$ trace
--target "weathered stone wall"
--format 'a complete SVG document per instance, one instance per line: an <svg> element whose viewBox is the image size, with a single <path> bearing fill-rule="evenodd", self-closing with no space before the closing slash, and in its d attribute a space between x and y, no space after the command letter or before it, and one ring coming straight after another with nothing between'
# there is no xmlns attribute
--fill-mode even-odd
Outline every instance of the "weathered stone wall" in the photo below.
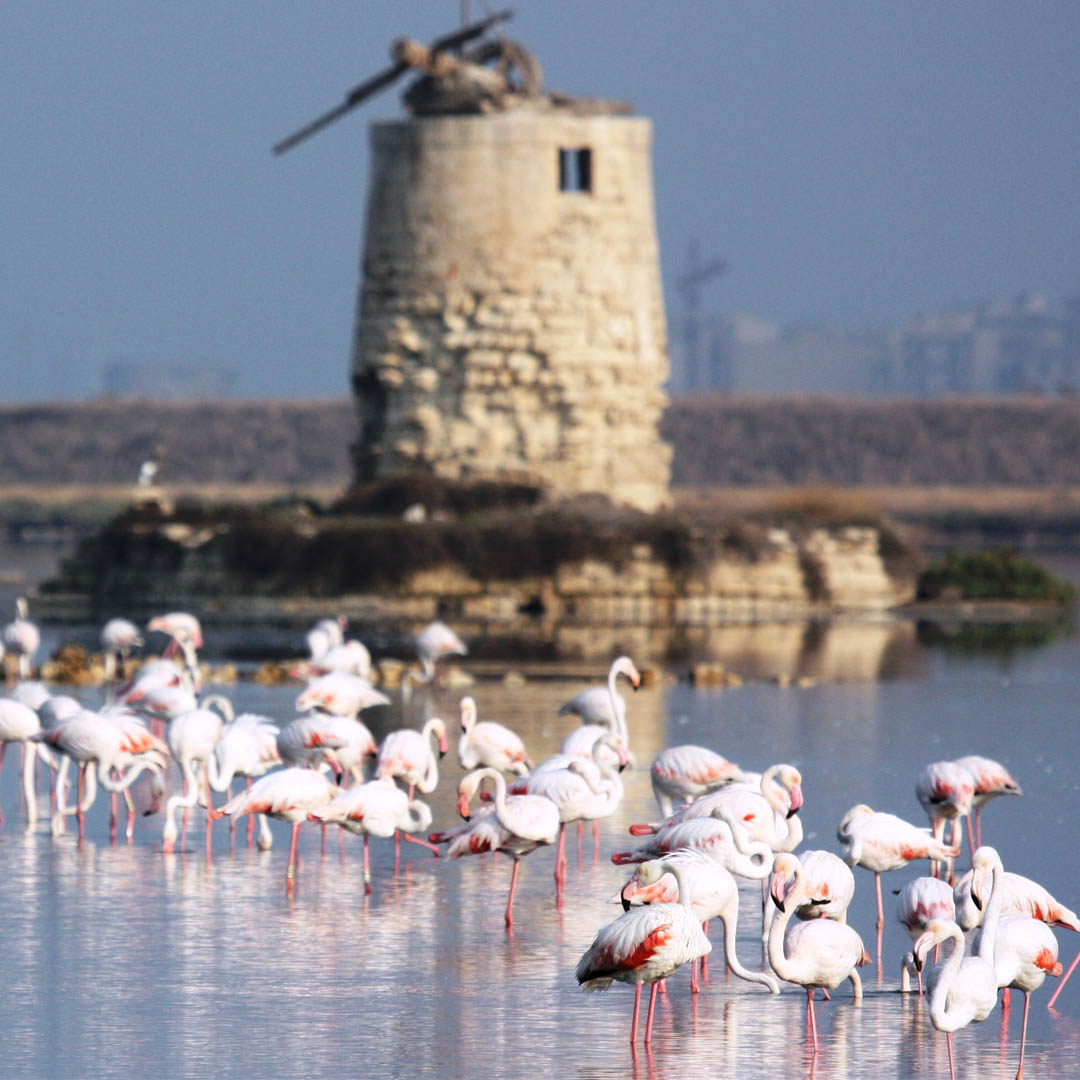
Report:
<svg viewBox="0 0 1080 1080"><path fill-rule="evenodd" d="M587 117L525 111L487 116L444 116L373 125L373 152L362 282L354 344L354 383L361 425L354 460L362 482L419 470L454 479L525 476L541 480L555 495L602 491L616 501L651 510L667 500L671 450L658 436L668 365L651 181L651 124L643 118ZM592 151L592 192L559 191L559 148L586 148Z"/></svg>

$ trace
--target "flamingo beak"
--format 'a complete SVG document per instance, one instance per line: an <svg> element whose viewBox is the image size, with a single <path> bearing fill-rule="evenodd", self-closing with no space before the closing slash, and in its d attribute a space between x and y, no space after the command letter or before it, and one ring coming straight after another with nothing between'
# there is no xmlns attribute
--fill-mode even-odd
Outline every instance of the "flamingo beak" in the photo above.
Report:
<svg viewBox="0 0 1080 1080"><path fill-rule="evenodd" d="M448 749L448 743L446 737L444 736L439 739L439 755L441 760L444 757Z"/></svg>
<svg viewBox="0 0 1080 1080"><path fill-rule="evenodd" d="M624 912L629 912L631 905L631 900L636 890L636 879L632 877L620 892L620 899Z"/></svg>
<svg viewBox="0 0 1080 1080"><path fill-rule="evenodd" d="M793 784L790 790L790 807L787 814L787 818L791 817L799 811L803 804L803 796L800 784Z"/></svg>
<svg viewBox="0 0 1080 1080"><path fill-rule="evenodd" d="M459 792L458 803L457 807L459 815L466 821L470 820L469 801L464 792Z"/></svg>
<svg viewBox="0 0 1080 1080"><path fill-rule="evenodd" d="M770 894L774 902L781 913L785 911L786 879L782 873L773 873L770 885Z"/></svg>

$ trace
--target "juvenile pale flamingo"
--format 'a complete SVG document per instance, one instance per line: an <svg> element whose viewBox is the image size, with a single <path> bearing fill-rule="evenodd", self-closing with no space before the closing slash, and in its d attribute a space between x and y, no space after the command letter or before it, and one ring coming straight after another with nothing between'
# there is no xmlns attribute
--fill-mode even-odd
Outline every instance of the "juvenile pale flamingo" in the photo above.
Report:
<svg viewBox="0 0 1080 1080"><path fill-rule="evenodd" d="M286 891L292 893L298 862L298 840L301 827L311 813L330 802L341 790L320 772L312 769L291 767L266 774L219 809L210 810L210 818L215 819L225 816L239 816L245 813L259 813L289 822L293 826L286 875Z"/></svg>
<svg viewBox="0 0 1080 1080"><path fill-rule="evenodd" d="M739 766L709 748L693 745L682 745L664 749L654 759L650 768L650 777L654 794L663 815L667 817L672 814L674 801L685 803L745 777Z"/></svg>
<svg viewBox="0 0 1080 1080"><path fill-rule="evenodd" d="M377 779L347 789L323 806L308 813L309 820L323 824L337 824L354 834L363 836L365 894L372 892L369 850L369 836L386 837L395 836L400 831L408 833L423 831L431 825L432 817L430 809L423 801L409 799L408 795L391 780Z"/></svg>
<svg viewBox="0 0 1080 1080"><path fill-rule="evenodd" d="M976 905L984 909L983 923L973 944L976 954L993 966L997 988L1019 989L1024 995L1024 1008L1017 1080L1022 1080L1027 1025L1031 993L1042 985L1047 975L1060 976L1063 969L1058 960L1058 945L1055 935L1045 922L1025 916L1002 916L1003 896L1000 890L1004 870L1000 857L994 848L984 846L975 851L972 870L971 895Z"/></svg>
<svg viewBox="0 0 1080 1080"><path fill-rule="evenodd" d="M494 785L494 800L491 815L507 835L500 838L498 850L510 855L514 860L508 899L504 918L508 929L513 923L512 907L520 859L538 847L554 843L559 832L560 820L558 808L548 798L537 795L507 795L505 780L501 772L485 766L468 774L459 783L458 810L462 818L468 820L470 803L484 780L490 780Z"/></svg>
<svg viewBox="0 0 1080 1080"><path fill-rule="evenodd" d="M462 735L457 744L457 755L460 766L467 771L480 767L489 766L521 776L527 776L533 767L527 755L523 741L516 733L503 725L492 721L478 721L476 702L471 696L465 696L460 701Z"/></svg>
<svg viewBox="0 0 1080 1080"><path fill-rule="evenodd" d="M973 775L975 782L972 804L974 809L974 834L976 847L982 846L981 831L981 809L986 803L999 796L1022 794L1020 786L1000 762L978 755L968 755L955 760L955 763L965 768Z"/></svg>
<svg viewBox="0 0 1080 1080"><path fill-rule="evenodd" d="M659 879L649 884L643 884L641 870L652 864L643 862L618 895L625 911L634 905L678 902L679 885L673 875L667 872L673 864L678 866L688 890L691 907L706 933L710 919L719 918L724 928L725 960L728 968L739 978L766 986L773 994L779 994L779 985L769 973L750 971L741 964L736 954L736 943L739 902L738 886L732 874L721 865L702 852L690 849L681 849L659 858L665 872ZM691 992L698 993L697 964L704 966L705 961L703 957L691 968Z"/></svg>
<svg viewBox="0 0 1080 1080"><path fill-rule="evenodd" d="M923 934L931 922L937 920L954 920L956 913L953 891L943 879L929 876L920 876L908 882L899 893L897 904L897 917L914 942ZM915 967L913 953L906 953L901 964L901 992L910 992L910 969L917 970L919 993L923 991L921 970Z"/></svg>
<svg viewBox="0 0 1080 1080"><path fill-rule="evenodd" d="M784 852L775 857L769 891L778 910L769 931L767 951L770 964L779 978L804 986L807 991L808 1019L815 1055L818 1047L813 991L819 987L831 991L846 980L851 980L855 1002L862 1000L861 980L856 968L871 961L859 935L848 925L823 918L791 924L791 917L808 896L802 864L793 854Z"/></svg>
<svg viewBox="0 0 1080 1080"><path fill-rule="evenodd" d="M414 644L422 670L419 674L408 670L401 679L402 696L406 701L410 697L412 683L429 684L434 680L438 661L454 655L463 656L467 655L467 647L454 631L441 621L433 621L423 628L414 638Z"/></svg>
<svg viewBox="0 0 1080 1080"><path fill-rule="evenodd" d="M617 919L598 931L591 946L585 951L576 968L577 982L587 990L606 990L614 980L635 985L634 1010L630 1036L631 1043L636 1044L638 1019L642 984L651 983L650 1001L645 1033L646 1047L651 1041L652 1024L659 980L665 979L685 963L693 962L711 952L712 947L693 908L683 872L677 863L656 860L642 865L637 874L637 883L646 888L667 873L673 876L678 885L678 903L657 903L642 907L632 907Z"/></svg>
<svg viewBox="0 0 1080 1080"><path fill-rule="evenodd" d="M948 761L939 761L927 765L920 775L915 788L916 795L930 822L933 836L939 840L944 840L946 822L953 821L955 825L952 838L954 845L960 846L959 823L962 818L968 822L969 850L975 852L970 817L974 798L975 779L968 769L956 762Z"/></svg>
<svg viewBox="0 0 1080 1080"><path fill-rule="evenodd" d="M850 809L843 817L837 828L837 836L843 850L844 857L849 866L860 866L874 872L877 904L877 962L880 970L882 933L885 923L881 889L881 873L907 866L912 861L923 859L944 862L961 854L959 848L946 845L934 838L928 829L918 827L892 814L875 811L865 804L858 804Z"/></svg>
<svg viewBox="0 0 1080 1080"><path fill-rule="evenodd" d="M949 920L933 920L915 942L913 951L916 967L921 970L927 953L937 944L951 943L949 955L929 972L927 978L931 1022L936 1029L946 1033L951 1080L955 1080L955 1068L951 1034L973 1022L984 1021L993 1009L997 998L997 986L993 967L979 956L964 956L965 946L963 933L956 922Z"/></svg>

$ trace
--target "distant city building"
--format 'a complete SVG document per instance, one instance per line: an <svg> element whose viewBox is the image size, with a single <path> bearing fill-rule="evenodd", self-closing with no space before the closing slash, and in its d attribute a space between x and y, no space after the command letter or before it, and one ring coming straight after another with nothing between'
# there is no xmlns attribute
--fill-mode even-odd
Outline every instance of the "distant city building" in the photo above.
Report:
<svg viewBox="0 0 1080 1080"><path fill-rule="evenodd" d="M206 364L131 362L117 362L106 365L103 375L103 391L106 396L120 397L171 398L217 398L233 396L236 384L236 373L234 369L221 364Z"/></svg>
<svg viewBox="0 0 1080 1080"><path fill-rule="evenodd" d="M788 393L916 396L1017 394L1022 393L1069 394L1080 392L1080 294L1053 302L1037 297L953 308L918 316L901 326L852 332L825 324L803 324L787 327L749 313L696 317L695 334L672 336L672 389L676 392Z"/></svg>

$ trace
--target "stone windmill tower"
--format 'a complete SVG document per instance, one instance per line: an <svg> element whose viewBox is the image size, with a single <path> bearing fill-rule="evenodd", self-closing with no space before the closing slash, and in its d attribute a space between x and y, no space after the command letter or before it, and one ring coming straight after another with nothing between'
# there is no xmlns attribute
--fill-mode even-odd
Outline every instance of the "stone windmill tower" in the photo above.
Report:
<svg viewBox="0 0 1080 1080"><path fill-rule="evenodd" d="M521 45L482 37L510 14L504 11L425 47L414 40L394 44L395 65L354 89L338 107L274 148L287 149L408 70L419 74L404 96L408 118L374 124L365 242L353 348L353 381L361 427L353 455L358 483L419 471L452 480L538 480L553 497L600 491L614 501L652 511L668 496L670 449L658 435L668 362L651 177L651 123L615 103L541 93L538 65Z"/></svg>

